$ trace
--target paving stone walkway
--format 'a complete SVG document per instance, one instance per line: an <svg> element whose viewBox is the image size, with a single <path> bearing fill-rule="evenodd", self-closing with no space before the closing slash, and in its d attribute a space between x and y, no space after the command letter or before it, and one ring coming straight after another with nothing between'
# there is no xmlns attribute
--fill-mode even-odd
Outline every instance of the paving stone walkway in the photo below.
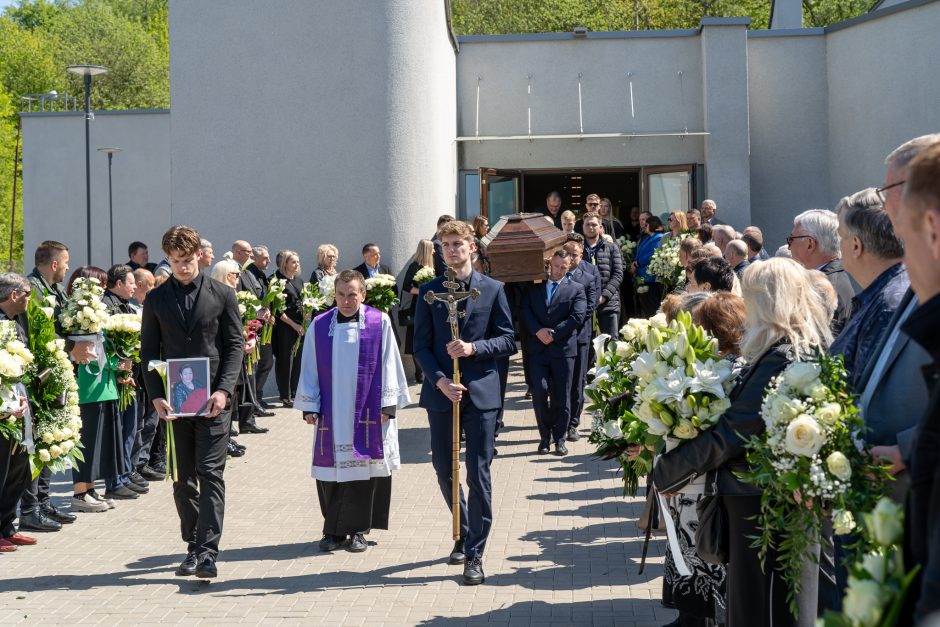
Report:
<svg viewBox="0 0 940 627"><path fill-rule="evenodd" d="M39 624L167 625L181 623L207 625L253 624L394 625L664 625L676 616L661 605L663 539L652 542L646 573L637 575L643 541L636 524L643 500L624 498L614 464L593 459L586 439L570 445L568 457L535 455L538 437L530 401L525 400L520 360L515 359L511 373L505 431L500 434L494 467L494 522L485 557L486 584L472 588L460 585L461 568L445 564L451 545L449 512L441 498L430 462L429 435L425 413L415 406L398 413L403 467L394 477L391 530L370 533L370 549L362 555L341 551L323 556L317 549L322 524L313 481L308 475L312 432L295 411L283 409L260 423L272 431L238 438L249 447L246 457L230 460L226 471L227 503L218 579L207 583L172 575L184 552L169 483L151 483L151 493L103 514L79 514L79 521L56 534L37 534L40 544L0 556L0 625ZM64 504L72 491L65 481L55 484L55 500Z"/></svg>

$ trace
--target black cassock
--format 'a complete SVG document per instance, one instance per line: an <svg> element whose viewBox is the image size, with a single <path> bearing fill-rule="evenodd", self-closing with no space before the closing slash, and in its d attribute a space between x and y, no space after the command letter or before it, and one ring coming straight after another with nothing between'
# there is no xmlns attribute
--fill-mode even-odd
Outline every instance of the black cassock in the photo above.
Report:
<svg viewBox="0 0 940 627"><path fill-rule="evenodd" d="M372 529L388 529L392 487L392 476L386 477L373 477L367 480L337 482L316 480L317 490L321 512L324 518L323 535L345 536L357 533L366 533Z"/></svg>

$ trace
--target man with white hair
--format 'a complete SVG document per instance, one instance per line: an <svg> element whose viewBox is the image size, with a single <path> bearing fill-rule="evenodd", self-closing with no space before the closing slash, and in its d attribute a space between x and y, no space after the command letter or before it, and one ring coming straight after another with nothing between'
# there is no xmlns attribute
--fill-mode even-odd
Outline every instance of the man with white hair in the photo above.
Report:
<svg viewBox="0 0 940 627"><path fill-rule="evenodd" d="M736 275L740 280L744 271L749 265L748 256L748 245L742 240L738 239L734 239L725 247L724 257L732 267Z"/></svg>
<svg viewBox="0 0 940 627"><path fill-rule="evenodd" d="M736 239L736 233L733 228L727 225L715 225L712 230L712 240L721 251L723 255L729 242Z"/></svg>
<svg viewBox="0 0 940 627"><path fill-rule="evenodd" d="M822 209L811 209L794 217L792 232L787 241L792 257L807 269L815 269L823 272L835 289L838 297L838 306L831 324L833 334L837 335L842 329L851 312L855 289L848 274L844 270L841 259L838 217L834 212Z"/></svg>
<svg viewBox="0 0 940 627"><path fill-rule="evenodd" d="M717 219L716 215L717 213L717 205L714 200L706 199L702 201L699 210L701 217L701 224L703 225L707 224L713 226L723 225L724 223Z"/></svg>

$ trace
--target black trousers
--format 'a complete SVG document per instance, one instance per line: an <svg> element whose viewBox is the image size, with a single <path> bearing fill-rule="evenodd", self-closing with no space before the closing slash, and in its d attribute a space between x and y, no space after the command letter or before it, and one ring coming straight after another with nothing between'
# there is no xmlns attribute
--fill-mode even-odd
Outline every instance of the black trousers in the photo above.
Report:
<svg viewBox="0 0 940 627"><path fill-rule="evenodd" d="M571 387L571 409L568 429L577 429L580 424L580 420L584 407L584 387L586 383L586 379L589 361L589 355L591 346L590 342L584 343L579 342L577 346L577 352L574 363Z"/></svg>
<svg viewBox="0 0 940 627"><path fill-rule="evenodd" d="M48 466L44 466L37 477L31 480L21 498L21 514L27 514L37 512L48 505L50 501L50 497L49 493L52 473Z"/></svg>
<svg viewBox="0 0 940 627"><path fill-rule="evenodd" d="M571 411L571 391L575 357L553 357L545 353L530 354L529 365L531 372L533 405L540 435L542 441L557 442L564 439L569 426Z"/></svg>
<svg viewBox="0 0 940 627"><path fill-rule="evenodd" d="M661 305L663 297L661 285L658 283L647 284L648 291L642 293L638 293L638 297L639 313L640 317L648 318L654 315Z"/></svg>
<svg viewBox="0 0 940 627"><path fill-rule="evenodd" d="M146 465L151 465L150 462L154 457L155 450L161 441L165 443L165 438L157 438L161 431L161 422L152 406L148 404L149 405L142 408L140 439L140 447L134 460L135 469L139 471Z"/></svg>
<svg viewBox="0 0 940 627"><path fill-rule="evenodd" d="M597 309L597 320L600 333L605 333L613 337L617 337L620 328L619 321L619 308L615 309L611 307L607 309Z"/></svg>
<svg viewBox="0 0 940 627"><path fill-rule="evenodd" d="M149 466L153 469L164 469L166 465L166 423L158 418L157 419L158 422L150 450L149 459Z"/></svg>
<svg viewBox="0 0 940 627"><path fill-rule="evenodd" d="M391 498L392 481L390 477L374 477L366 480L342 482L316 481L317 491L321 513L324 519L323 535L346 536L358 533L367 533L373 529L388 529Z"/></svg>
<svg viewBox="0 0 940 627"><path fill-rule="evenodd" d="M280 323L275 326L272 341L275 358L275 374L280 398L293 399L299 382L300 368L302 349L302 345L291 359L291 351L298 336L296 332L285 324Z"/></svg>
<svg viewBox="0 0 940 627"><path fill-rule="evenodd" d="M254 373L256 396L256 400L260 403L264 396L264 388L271 370L274 366L274 361L273 348L272 344L260 346L260 358L254 367Z"/></svg>
<svg viewBox="0 0 940 627"><path fill-rule="evenodd" d="M466 436L465 462L462 472L469 487L469 498L465 499L463 486L460 491L460 535L465 541L464 550L467 557L482 556L493 520L491 475L490 470L495 446L494 437L497 410L479 410L468 401L461 408L461 425ZM449 512L452 505L452 412L434 412L429 410L432 462L445 503Z"/></svg>
<svg viewBox="0 0 940 627"><path fill-rule="evenodd" d="M201 556L206 553L217 556L224 516L225 486L223 476L228 448L231 423L231 409L227 409L214 419L196 418L182 418L172 421L179 480L174 483L174 497L181 525L181 535L189 550Z"/></svg>
<svg viewBox="0 0 940 627"><path fill-rule="evenodd" d="M17 530L14 525L18 503L30 483L30 476L29 459L25 448L13 440L0 437L0 537L6 538L15 534Z"/></svg>

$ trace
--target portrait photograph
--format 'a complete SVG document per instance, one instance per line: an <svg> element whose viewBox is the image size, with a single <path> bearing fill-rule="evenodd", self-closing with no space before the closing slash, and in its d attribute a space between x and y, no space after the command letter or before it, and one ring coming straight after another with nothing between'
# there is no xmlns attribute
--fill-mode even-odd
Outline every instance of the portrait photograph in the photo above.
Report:
<svg viewBox="0 0 940 627"><path fill-rule="evenodd" d="M167 397L172 409L169 415L178 416L195 416L205 414L209 397L211 393L208 387L209 377L209 358L204 358L168 359L168 384Z"/></svg>

